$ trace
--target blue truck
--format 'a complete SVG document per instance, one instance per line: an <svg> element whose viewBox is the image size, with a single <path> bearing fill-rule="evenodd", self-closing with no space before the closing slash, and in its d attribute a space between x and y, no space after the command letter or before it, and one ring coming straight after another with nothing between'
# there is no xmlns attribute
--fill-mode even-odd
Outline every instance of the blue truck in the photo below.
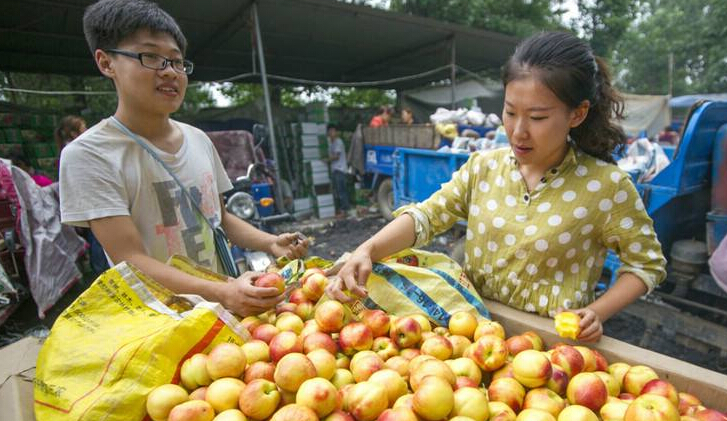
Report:
<svg viewBox="0 0 727 421"><path fill-rule="evenodd" d="M376 194L376 201L383 216L388 220L392 219L392 213L397 202L394 196L395 189L393 187L395 177L396 165L395 151L407 148L424 153L432 152L442 145L452 143L449 139L442 138L435 130L434 126L426 124L417 124L413 125L392 125L381 128L363 128L365 164L365 171L368 181L367 187L371 188ZM457 128L459 132L469 129L484 137L487 132L495 129L478 126L473 126L460 124ZM448 180L447 174L441 173L442 182ZM440 180L432 180L432 185L439 186L435 182ZM429 197L422 196L417 193L416 197Z"/></svg>
<svg viewBox="0 0 727 421"><path fill-rule="evenodd" d="M433 150L438 144L440 140L432 125L417 124L413 125L390 125L386 127L373 128L367 127L363 128L365 170L368 188L375 192L376 200L382 215L387 219L391 219L394 208L393 178L394 174L394 152L401 147L415 148L422 151Z"/></svg>
<svg viewBox="0 0 727 421"><path fill-rule="evenodd" d="M695 105L686 119L681 141L674 151L672 162L649 183L635 183L649 214L654 220L655 230L669 261L669 279L675 286L663 300L702 310L711 311L727 324L727 296L705 272L706 258L727 234L727 102L703 101ZM393 192L394 208L410 203L423 201L440 188L441 184L450 180L453 172L466 162L469 156L465 154L439 153L434 151L409 148L396 148L393 152L394 171ZM607 257L600 289L606 289L611 286L620 263L617 256L611 253ZM454 259L458 253L453 251Z"/></svg>

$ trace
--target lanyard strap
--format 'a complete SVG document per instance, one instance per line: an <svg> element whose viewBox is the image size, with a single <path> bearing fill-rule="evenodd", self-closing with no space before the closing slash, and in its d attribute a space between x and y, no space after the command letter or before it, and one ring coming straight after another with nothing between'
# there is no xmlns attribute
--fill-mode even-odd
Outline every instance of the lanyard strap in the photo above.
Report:
<svg viewBox="0 0 727 421"><path fill-rule="evenodd" d="M111 116L110 118L116 126L143 148L163 167L178 185L185 196L205 221L214 233L215 228L211 222L206 217L198 204L165 162L155 153L147 143L129 129L115 117Z"/></svg>

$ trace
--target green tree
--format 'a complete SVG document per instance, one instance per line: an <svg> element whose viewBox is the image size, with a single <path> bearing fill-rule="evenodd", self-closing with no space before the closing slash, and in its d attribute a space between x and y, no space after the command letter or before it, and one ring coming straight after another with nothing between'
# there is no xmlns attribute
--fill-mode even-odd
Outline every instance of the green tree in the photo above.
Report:
<svg viewBox="0 0 727 421"><path fill-rule="evenodd" d="M342 88L339 89L331 90L332 103L331 106L336 107L367 108L371 108L394 103L396 99L396 92L378 89Z"/></svg>
<svg viewBox="0 0 727 421"><path fill-rule="evenodd" d="M392 0L390 6L391 10L432 18L522 37L527 36L539 30L562 28L560 15L564 12L561 7L563 0L512 0L508 1L496 0Z"/></svg>
<svg viewBox="0 0 727 421"><path fill-rule="evenodd" d="M642 0L636 21L616 45L613 60L619 87L627 92L657 94L668 93L669 55L674 54L673 92L674 96L691 93L725 92L727 88L727 61L725 57L725 40L727 36L727 11L722 0L694 0L687 2L676 0Z"/></svg>
<svg viewBox="0 0 727 421"><path fill-rule="evenodd" d="M610 57L616 45L627 31L637 15L638 3L631 0L577 0L579 15L571 24L572 28L585 36L588 40L596 55L608 58Z"/></svg>
<svg viewBox="0 0 727 421"><path fill-rule="evenodd" d="M263 96L262 86L260 84L244 83L226 83L221 86L220 91L223 95L230 99L233 106L243 106L254 101Z"/></svg>

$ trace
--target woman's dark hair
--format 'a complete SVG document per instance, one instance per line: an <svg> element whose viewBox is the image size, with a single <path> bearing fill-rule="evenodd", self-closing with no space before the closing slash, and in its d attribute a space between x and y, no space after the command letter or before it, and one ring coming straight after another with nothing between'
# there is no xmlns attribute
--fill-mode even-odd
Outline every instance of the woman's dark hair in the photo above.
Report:
<svg viewBox="0 0 727 421"><path fill-rule="evenodd" d="M626 143L626 136L620 126L613 121L612 117L622 120L624 107L623 98L612 86L609 71L604 61L594 55L589 45L572 34L564 32L543 32L532 36L519 44L514 54L503 67L502 80L505 87L511 81L531 76L536 78L546 86L563 102L570 108L577 108L585 99L591 103L586 119L578 126L570 130L570 135L580 149L589 154L608 162L614 162L611 153L616 147Z"/></svg>
<svg viewBox="0 0 727 421"><path fill-rule="evenodd" d="M98 48L103 50L115 48L125 39L140 30L146 29L154 33L167 33L173 37L183 55L187 46L187 41L176 21L155 3L144 0L101 0L86 8L83 18L83 29L87 43L93 55Z"/></svg>
<svg viewBox="0 0 727 421"><path fill-rule="evenodd" d="M56 142L59 153L66 144L72 140L81 133L81 128L86 124L84 119L81 117L73 115L67 115L61 119L54 131L54 138Z"/></svg>
<svg viewBox="0 0 727 421"><path fill-rule="evenodd" d="M391 113L391 109L387 106L383 105L385 106L380 106L378 109L377 115L389 114Z"/></svg>

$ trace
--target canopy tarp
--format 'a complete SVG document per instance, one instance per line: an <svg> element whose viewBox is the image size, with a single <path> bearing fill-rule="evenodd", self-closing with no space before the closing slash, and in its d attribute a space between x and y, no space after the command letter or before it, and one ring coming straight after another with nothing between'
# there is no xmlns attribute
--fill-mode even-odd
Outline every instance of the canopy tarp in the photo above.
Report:
<svg viewBox="0 0 727 421"><path fill-rule="evenodd" d="M654 138L662 129L670 123L669 97L665 95L644 95L624 94L625 104L624 115L625 119L621 121L621 125L627 134L635 136L646 130L647 137Z"/></svg>
<svg viewBox="0 0 727 421"><path fill-rule="evenodd" d="M457 107L471 107L473 99L481 109L487 113L495 112L498 116L501 114L504 100L504 90L501 82L473 77L466 77L457 81L455 88L455 103ZM413 111L417 122L424 122L429 121L429 117L438 107L451 108L452 92L451 86L446 84L416 88L401 92L401 104Z"/></svg>
<svg viewBox="0 0 727 421"><path fill-rule="evenodd" d="M514 50L517 39L500 33L470 28L429 19L331 0L259 0L257 4L268 74L319 81L341 82L386 80L420 73L437 68L443 68L420 79L391 81L380 87L400 89L421 86L426 82L449 77L449 69L441 67L451 64L451 41L455 42L456 64L466 69L476 71L499 68ZM82 14L92 0L0 0L0 70L6 71L90 75L98 75L82 33ZM198 1L158 0L159 5L176 18L188 39L187 57L196 63L192 80L205 81L219 80L240 74L260 72L254 51L254 24L251 15L252 0L212 0ZM247 80L258 82L259 75Z"/></svg>
<svg viewBox="0 0 727 421"><path fill-rule="evenodd" d="M501 98L503 94L502 84L494 82L485 82L475 79L458 80L455 89L455 102L458 103L467 100L479 98ZM448 84L447 85L433 86L404 92L404 97L413 99L428 104L448 107L451 103L451 88Z"/></svg>

